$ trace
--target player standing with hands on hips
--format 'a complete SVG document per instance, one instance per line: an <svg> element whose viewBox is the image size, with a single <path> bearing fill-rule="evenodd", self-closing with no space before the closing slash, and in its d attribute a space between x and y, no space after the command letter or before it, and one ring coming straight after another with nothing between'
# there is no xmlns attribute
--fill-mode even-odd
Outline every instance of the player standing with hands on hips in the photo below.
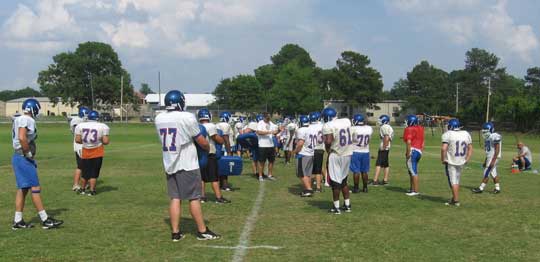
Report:
<svg viewBox="0 0 540 262"><path fill-rule="evenodd" d="M34 159L36 152L36 146L35 141L37 138L37 130L34 118L38 115L41 108L37 100L31 98L24 101L22 105L23 115L16 117L13 121L12 137L13 147L15 152L12 158L12 165L16 180L17 188L15 203L15 215L12 227L13 230L29 228L33 227L30 223L26 223L23 219L23 212L25 203L25 199L29 191L31 191L31 198L34 205L38 212L38 216L42 222L42 228L45 229L55 228L63 224L63 220L57 220L47 214L44 208L40 195L41 189L37 173L37 165Z"/></svg>
<svg viewBox="0 0 540 262"><path fill-rule="evenodd" d="M410 178L410 191L405 195L410 196L416 196L420 194L419 189L418 164L422 156L422 151L424 147L424 128L419 125L419 121L416 115L407 116L406 124L407 126L404 131L403 139L406 144L406 164Z"/></svg>
<svg viewBox="0 0 540 262"><path fill-rule="evenodd" d="M376 164L375 175L372 183L376 186L380 184L378 179L380 174L381 169L383 169L384 177L382 183L384 185L388 184L390 167L389 169L389 152L394 133L393 128L389 124L391 118L387 115L381 115L377 123L380 127L380 137L381 141L377 157Z"/></svg>
<svg viewBox="0 0 540 262"><path fill-rule="evenodd" d="M172 90L165 95L164 101L167 111L158 115L155 120L156 129L162 146L163 162L166 174L168 193L170 200L169 210L172 233L172 241L177 242L186 236L180 230L181 206L182 200L188 200L191 215L197 226L197 240L211 240L218 239L221 237L208 229L204 222L200 200L202 188L201 185L201 177L195 142L204 150L209 151L209 143L201 133L197 120L193 114L188 112L184 112L185 102L184 96L180 91Z"/></svg>
<svg viewBox="0 0 540 262"><path fill-rule="evenodd" d="M485 161L483 165L484 169L483 177L481 185L477 188L472 189L472 193L482 193L484 190L488 181L490 174L495 184L494 194L497 194L501 192L499 181L499 177L497 173L497 164L501 156L502 136L494 131L494 126L490 121L482 125L482 135L484 139L484 144L486 155Z"/></svg>

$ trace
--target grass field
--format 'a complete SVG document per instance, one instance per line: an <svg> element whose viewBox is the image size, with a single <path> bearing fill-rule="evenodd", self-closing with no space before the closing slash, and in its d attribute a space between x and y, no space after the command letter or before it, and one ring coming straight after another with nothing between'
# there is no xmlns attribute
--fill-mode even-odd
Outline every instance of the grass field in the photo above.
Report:
<svg viewBox="0 0 540 262"><path fill-rule="evenodd" d="M187 238L177 243L171 242L167 211L168 205L159 143L153 125L132 124L128 125L111 124L111 145L107 147L97 197L80 196L71 191L74 158L72 150L72 139L67 124L38 124L39 133L37 161L44 202L48 213L66 221L62 228L55 230L34 229L13 231L10 227L13 218L15 181L10 164L12 151L9 125L0 125L0 219L0 261L231 261L235 255L245 261L540 261L540 176L529 173L511 176L509 165L511 156L515 154L515 137L510 134L503 134L503 159L499 165L502 193L498 195L488 193L472 195L470 189L479 185L484 154L478 143L478 134L473 134L475 149L472 160L462 177L461 208L447 207L443 204L451 196L439 159L440 133L427 134L425 152L419 168L421 197L409 198L404 194L408 186L408 177L404 163L403 144L399 139L402 130L398 129L391 155L391 184L384 187L371 187L368 194L355 194L351 197L353 212L337 216L326 213L331 204L330 189L309 199L299 197L300 187L292 166L283 166L283 159L278 159L275 173L277 181L265 181L262 186L251 175L250 168L245 168L243 176L230 178L237 191L223 194L233 202L229 205L203 204L204 217L212 230L223 235L222 240L207 242L197 241L194 236L196 228L184 205L181 229L187 233ZM248 217L255 218L250 234L244 234L246 249L237 248ZM24 220L39 223L36 213L28 198ZM522 137L534 152L540 150L540 140L536 137ZM251 214L258 195L263 197L258 214ZM374 150L379 141L375 138L371 143ZM494 185L490 182L487 189L491 191ZM535 160L540 160L535 152Z"/></svg>

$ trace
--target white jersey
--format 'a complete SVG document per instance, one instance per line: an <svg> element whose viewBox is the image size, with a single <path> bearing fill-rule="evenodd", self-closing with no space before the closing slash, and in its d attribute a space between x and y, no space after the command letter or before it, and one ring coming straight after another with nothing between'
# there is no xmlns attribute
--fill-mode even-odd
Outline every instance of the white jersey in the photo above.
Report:
<svg viewBox="0 0 540 262"><path fill-rule="evenodd" d="M500 134L496 133L492 133L486 140L485 138L484 144L486 155L486 156L490 162L491 160L495 153L495 145L499 143L499 152L497 156L497 160L501 158L502 146L502 138Z"/></svg>
<svg viewBox="0 0 540 262"><path fill-rule="evenodd" d="M70 127L71 131L74 136L73 140L73 144L74 152L78 153L79 157L81 155L82 145L75 142L75 130L76 126L85 121L81 118L77 116L76 116L72 118L70 122Z"/></svg>
<svg viewBox="0 0 540 262"><path fill-rule="evenodd" d="M323 135L322 131L323 125L321 122L318 122L310 124L310 128L312 128L315 133L316 131L317 137L317 143L315 147L315 150L324 150L325 148Z"/></svg>
<svg viewBox="0 0 540 262"><path fill-rule="evenodd" d="M446 157L448 164L456 166L461 166L465 164L468 147L468 145L472 144L472 140L470 135L467 131L461 130L449 130L442 135L442 143L448 144L448 148L447 152Z"/></svg>
<svg viewBox="0 0 540 262"><path fill-rule="evenodd" d="M19 138L19 128L26 128L27 132L26 133L27 140L29 144L34 144L34 142L37 137L37 130L36 126L35 121L32 117L26 115L22 115L17 117L13 120L12 137L12 144L15 151L21 151L22 149ZM33 155L35 152L35 150L31 150Z"/></svg>
<svg viewBox="0 0 540 262"><path fill-rule="evenodd" d="M256 122L249 122L248 125L247 125L243 128L244 132L246 129L250 129L252 132L256 132L257 131L258 123Z"/></svg>
<svg viewBox="0 0 540 262"><path fill-rule="evenodd" d="M314 151L317 145L317 128L316 130L313 126L310 126L306 127L300 127L296 132L295 136L298 140L302 140L305 142L304 143L300 152L299 153L300 155L309 156L314 156Z"/></svg>
<svg viewBox="0 0 540 262"><path fill-rule="evenodd" d="M532 164L533 160L532 159L532 154L530 150L527 146L522 146L522 148L520 149L518 149L518 154L520 155L524 154L524 157L528 159L531 164Z"/></svg>
<svg viewBox="0 0 540 262"><path fill-rule="evenodd" d="M206 128L207 134L208 134L207 139L209 142L209 146L210 148L208 153L211 154L216 154L216 143L211 137L215 135L218 135L216 125L212 123L203 123L202 125Z"/></svg>
<svg viewBox="0 0 540 262"><path fill-rule="evenodd" d="M383 124L380 128L380 138L381 140L379 149L382 150L389 150L391 146L391 144L394 134L393 128L388 124ZM389 141L387 147L385 148L383 148L384 140L384 136L388 136L389 137Z"/></svg>
<svg viewBox="0 0 540 262"><path fill-rule="evenodd" d="M274 143L273 139L274 135L272 134L261 135L257 134L259 147L267 148L270 147L274 147ZM278 126L273 123L273 122L269 121L268 123L263 120L262 120L258 122L256 131L269 131L274 132L278 130Z"/></svg>
<svg viewBox="0 0 540 262"><path fill-rule="evenodd" d="M225 122L220 122L216 124L217 129L218 129L222 131L224 136L227 135L229 139L229 145L232 146L233 146L234 140L234 131L231 127L229 123Z"/></svg>
<svg viewBox="0 0 540 262"><path fill-rule="evenodd" d="M94 120L89 120L78 124L75 128L75 135L80 135L82 139L82 149L93 149L102 146L102 137L110 135L109 134L110 129L106 124L98 122Z"/></svg>
<svg viewBox="0 0 540 262"><path fill-rule="evenodd" d="M368 125L365 125L361 126L352 126L351 129L353 144L353 152L365 153L369 153L369 142L370 142L373 131L372 127Z"/></svg>
<svg viewBox="0 0 540 262"><path fill-rule="evenodd" d="M243 133L244 125L242 122L237 122L234 126L234 141L236 141L236 139L239 135Z"/></svg>
<svg viewBox="0 0 540 262"><path fill-rule="evenodd" d="M163 161L165 172L168 174L173 174L182 170L189 171L199 169L197 150L193 139L200 134L199 125L194 115L188 112L170 111L158 115L155 119L155 123L158 135L160 139L162 147Z"/></svg>
<svg viewBox="0 0 540 262"><path fill-rule="evenodd" d="M340 119L335 119L323 125L323 135L333 135L333 141L331 145L331 151L336 153L339 156L348 156L352 155L352 145L351 122L348 118L342 118Z"/></svg>

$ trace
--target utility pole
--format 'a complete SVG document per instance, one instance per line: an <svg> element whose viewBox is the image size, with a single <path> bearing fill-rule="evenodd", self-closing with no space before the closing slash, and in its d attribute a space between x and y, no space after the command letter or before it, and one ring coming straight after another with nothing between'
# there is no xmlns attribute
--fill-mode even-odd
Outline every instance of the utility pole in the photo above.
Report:
<svg viewBox="0 0 540 262"><path fill-rule="evenodd" d="M123 118L123 74L121 77L121 92L120 97L121 95L120 100L120 122L122 122ZM127 121L127 116L126 119Z"/></svg>
<svg viewBox="0 0 540 262"><path fill-rule="evenodd" d="M486 122L489 122L489 112L490 104L491 88L491 76L489 76L487 80L488 80L488 94L487 101L486 118Z"/></svg>
<svg viewBox="0 0 540 262"><path fill-rule="evenodd" d="M459 83L456 83L456 115L459 111Z"/></svg>
<svg viewBox="0 0 540 262"><path fill-rule="evenodd" d="M161 110L161 95L160 80L160 71L158 71L158 110Z"/></svg>

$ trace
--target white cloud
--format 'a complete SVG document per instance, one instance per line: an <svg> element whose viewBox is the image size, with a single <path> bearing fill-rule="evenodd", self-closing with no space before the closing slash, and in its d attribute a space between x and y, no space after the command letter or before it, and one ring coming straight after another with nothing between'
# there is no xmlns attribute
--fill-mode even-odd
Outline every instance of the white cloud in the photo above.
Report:
<svg viewBox="0 0 540 262"><path fill-rule="evenodd" d="M258 9L256 5L253 5L254 2L238 0L223 0L219 1L208 1L203 4L203 10L201 14L201 19L214 24L223 25L239 23L252 22L256 17Z"/></svg>
<svg viewBox="0 0 540 262"><path fill-rule="evenodd" d="M454 43L463 45L469 43L474 37L474 20L468 17L457 17L455 18L447 18L440 21L438 25L441 31L447 35L450 39Z"/></svg>
<svg viewBox="0 0 540 262"><path fill-rule="evenodd" d="M138 48L145 48L149 46L150 41L148 37L145 32L145 25L140 23L121 20L116 26L106 23L101 24L101 27L105 32L115 46L122 46Z"/></svg>

